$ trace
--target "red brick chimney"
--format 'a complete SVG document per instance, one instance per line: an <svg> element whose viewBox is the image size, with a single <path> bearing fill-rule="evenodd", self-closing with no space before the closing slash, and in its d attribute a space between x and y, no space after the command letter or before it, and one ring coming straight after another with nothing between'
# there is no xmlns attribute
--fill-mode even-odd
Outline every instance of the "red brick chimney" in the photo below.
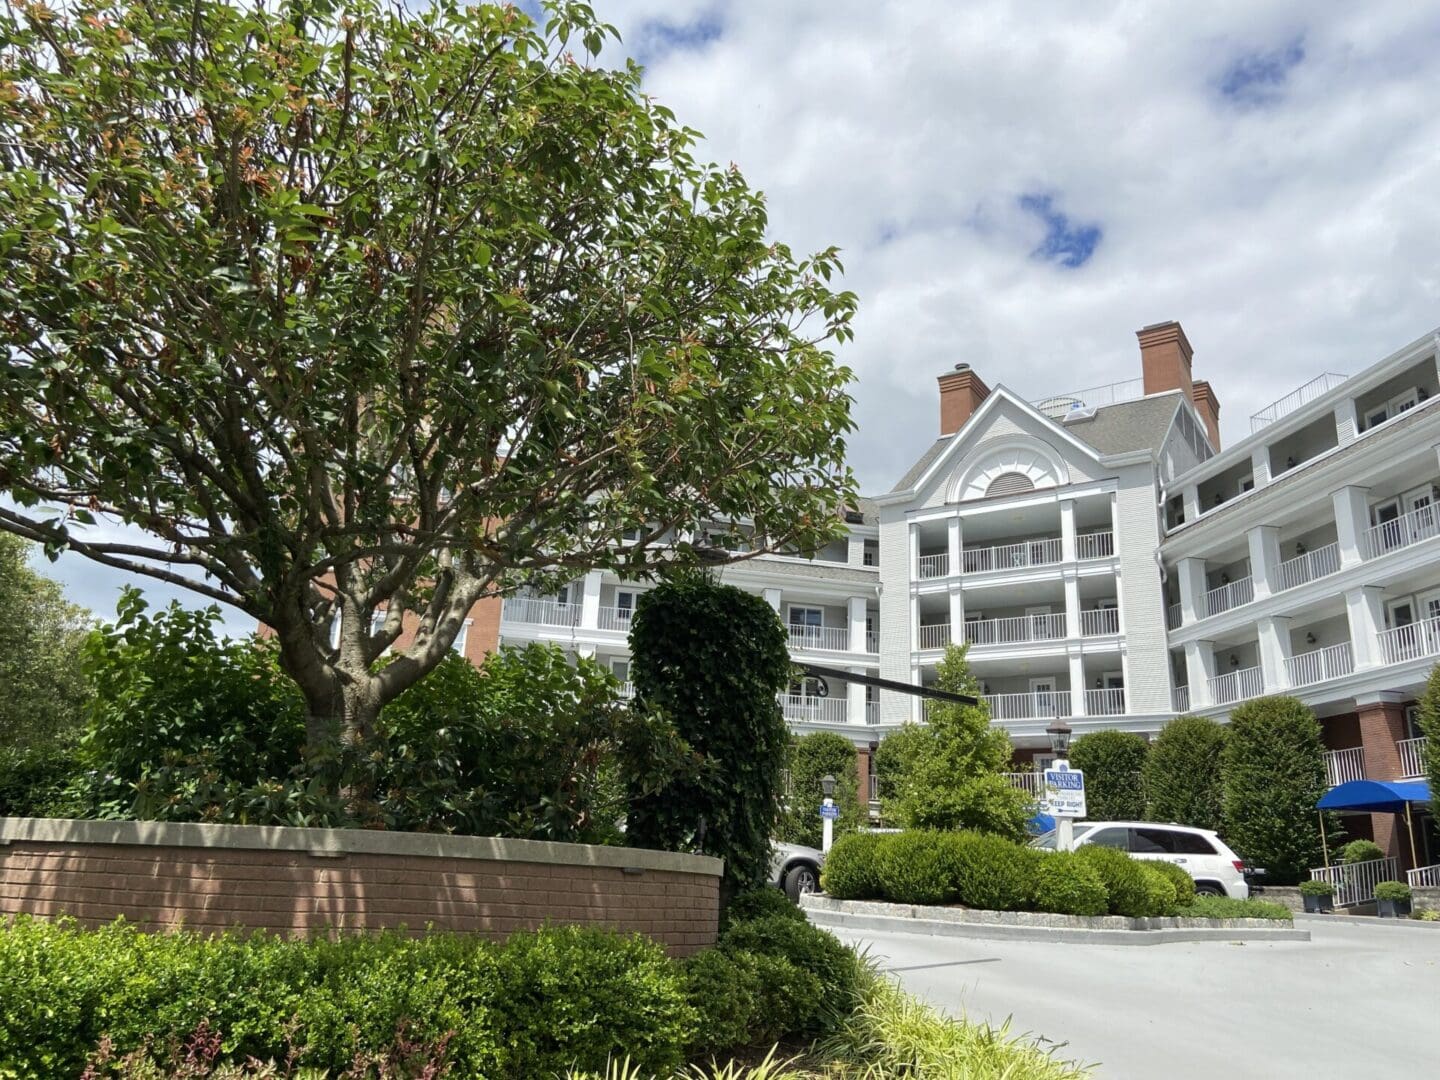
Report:
<svg viewBox="0 0 1440 1080"><path fill-rule="evenodd" d="M1141 353L1144 394L1150 395L1178 389L1188 398L1205 424L1214 448L1220 450L1219 417L1219 402L1209 382L1192 380L1192 364L1193 350L1180 324L1173 320L1147 326L1137 332Z"/></svg>
<svg viewBox="0 0 1440 1080"><path fill-rule="evenodd" d="M940 396L940 435L945 436L958 431L990 393L990 389L971 368L969 364L961 363L955 365L954 370L938 377Z"/></svg>

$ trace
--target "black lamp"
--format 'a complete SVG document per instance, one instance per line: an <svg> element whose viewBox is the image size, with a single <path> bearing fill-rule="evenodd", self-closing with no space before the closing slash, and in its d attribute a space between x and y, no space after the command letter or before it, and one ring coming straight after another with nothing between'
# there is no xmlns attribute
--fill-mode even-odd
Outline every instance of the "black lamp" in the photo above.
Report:
<svg viewBox="0 0 1440 1080"><path fill-rule="evenodd" d="M829 798L833 796L836 785L836 780L834 776L828 774L821 779L822 792L825 798Z"/></svg>
<svg viewBox="0 0 1440 1080"><path fill-rule="evenodd" d="M1072 728L1058 717L1046 728L1046 733L1049 738L1052 751L1059 757L1063 757L1067 754L1071 744Z"/></svg>

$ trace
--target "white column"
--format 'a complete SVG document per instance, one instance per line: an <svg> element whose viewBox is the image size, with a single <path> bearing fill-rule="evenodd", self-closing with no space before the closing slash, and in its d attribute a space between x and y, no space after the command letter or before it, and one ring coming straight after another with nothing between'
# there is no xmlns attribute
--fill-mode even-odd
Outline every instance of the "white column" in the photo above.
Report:
<svg viewBox="0 0 1440 1080"><path fill-rule="evenodd" d="M859 653L867 653L866 638L866 621L867 599L862 596L851 596L847 602L848 644L849 651Z"/></svg>
<svg viewBox="0 0 1440 1080"><path fill-rule="evenodd" d="M598 628L602 579L602 571L590 571L583 580L583 586L581 608L581 628L592 629Z"/></svg>
<svg viewBox="0 0 1440 1080"><path fill-rule="evenodd" d="M920 580L919 565L919 549L918 526L911 522L908 529L909 551L909 578L912 582Z"/></svg>
<svg viewBox="0 0 1440 1080"><path fill-rule="evenodd" d="M950 640L953 644L960 645L964 643L964 612L963 595L959 582L955 582L950 585L948 597L949 604Z"/></svg>
<svg viewBox="0 0 1440 1080"><path fill-rule="evenodd" d="M1355 666L1357 670L1378 666L1383 662L1379 650L1378 636L1384 625L1383 589L1376 586L1363 586L1345 592L1346 611Z"/></svg>
<svg viewBox="0 0 1440 1080"><path fill-rule="evenodd" d="M915 722L921 722L924 717L922 707L923 699L917 695L907 695L910 714L910 719ZM918 686L922 683L918 664L911 663L910 685Z"/></svg>
<svg viewBox="0 0 1440 1080"><path fill-rule="evenodd" d="M1186 558L1180 560L1178 564L1180 602L1182 609L1182 623L1187 625L1205 616L1206 573L1204 559Z"/></svg>
<svg viewBox="0 0 1440 1080"><path fill-rule="evenodd" d="M1182 499L1185 521L1190 522L1197 520L1201 512L1198 489L1198 485L1192 485L1185 488L1182 493Z"/></svg>
<svg viewBox="0 0 1440 1080"><path fill-rule="evenodd" d="M1251 573L1256 599L1266 597L1279 590L1278 567L1280 561L1279 530L1273 526L1259 526L1249 530L1247 535Z"/></svg>
<svg viewBox="0 0 1440 1080"><path fill-rule="evenodd" d="M848 682L847 709L848 722L854 724L863 724L867 722L866 711L865 685L857 682ZM853 673L863 673L863 669L853 668L849 670Z"/></svg>
<svg viewBox="0 0 1440 1080"><path fill-rule="evenodd" d="M864 553L865 539L853 532L848 535L847 544L847 565L854 567L864 567Z"/></svg>
<svg viewBox="0 0 1440 1080"><path fill-rule="evenodd" d="M1251 456L1252 472L1252 478L1256 488L1262 487L1270 482L1270 460L1268 447L1261 445L1252 450Z"/></svg>
<svg viewBox="0 0 1440 1080"><path fill-rule="evenodd" d="M1338 446L1344 446L1354 441L1358 431L1356 403L1354 399L1350 398L1340 402L1335 406L1334 413Z"/></svg>
<svg viewBox="0 0 1440 1080"><path fill-rule="evenodd" d="M1068 669L1070 688L1070 710L1072 716L1085 716L1087 712L1085 705L1085 694L1087 687L1082 654L1078 650L1070 653L1068 657Z"/></svg>
<svg viewBox="0 0 1440 1080"><path fill-rule="evenodd" d="M1350 486L1341 489L1332 495L1337 530L1341 567L1347 568L1363 561L1365 536L1369 527L1368 488Z"/></svg>
<svg viewBox="0 0 1440 1080"><path fill-rule="evenodd" d="M1081 636L1080 600L1078 590L1078 577L1074 574L1073 569L1067 569L1064 581L1064 594L1066 638L1075 639Z"/></svg>
<svg viewBox="0 0 1440 1080"><path fill-rule="evenodd" d="M1284 617L1265 617L1257 620L1258 643L1265 693L1271 693L1290 688L1290 683L1288 668L1285 662L1292 654L1291 639L1291 619Z"/></svg>
<svg viewBox="0 0 1440 1080"><path fill-rule="evenodd" d="M920 646L920 637L919 632L920 618L918 594L912 588L909 603L911 651L918 650Z"/></svg>
<svg viewBox="0 0 1440 1080"><path fill-rule="evenodd" d="M766 588L763 591L764 600L778 613L780 611L782 596L782 591L778 588Z"/></svg>
<svg viewBox="0 0 1440 1080"><path fill-rule="evenodd" d="M1071 499L1060 500L1061 537L1062 541L1062 560L1066 563L1073 563L1077 558L1076 542L1075 501Z"/></svg>
<svg viewBox="0 0 1440 1080"><path fill-rule="evenodd" d="M951 517L947 524L947 571L949 575L957 575L961 574L962 556L962 527L960 517Z"/></svg>
<svg viewBox="0 0 1440 1080"><path fill-rule="evenodd" d="M1185 648L1187 676L1190 696L1190 704L1192 711L1212 704L1209 681L1215 674L1214 647L1212 642L1204 641L1186 642Z"/></svg>

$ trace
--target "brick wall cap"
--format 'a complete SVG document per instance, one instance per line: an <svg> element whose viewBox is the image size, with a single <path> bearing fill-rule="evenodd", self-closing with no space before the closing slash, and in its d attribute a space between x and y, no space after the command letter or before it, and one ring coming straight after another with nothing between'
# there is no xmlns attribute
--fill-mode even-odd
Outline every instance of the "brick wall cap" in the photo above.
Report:
<svg viewBox="0 0 1440 1080"><path fill-rule="evenodd" d="M723 860L712 857L644 849L498 838L364 830L135 821L112 821L0 817L0 847L18 841L65 844L104 844L244 850L296 851L322 857L341 857L348 854L374 854L632 868L719 877L723 871Z"/></svg>

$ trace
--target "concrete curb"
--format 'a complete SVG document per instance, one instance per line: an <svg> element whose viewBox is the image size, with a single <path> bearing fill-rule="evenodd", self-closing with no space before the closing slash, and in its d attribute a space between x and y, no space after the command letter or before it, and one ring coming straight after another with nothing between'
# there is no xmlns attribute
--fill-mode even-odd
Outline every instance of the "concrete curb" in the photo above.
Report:
<svg viewBox="0 0 1440 1080"><path fill-rule="evenodd" d="M1275 925L1268 920L1128 919L1117 917L1090 918L1026 913L977 912L965 909L835 900L813 894L802 897L802 907L815 925L837 928L994 940L1139 946L1206 941L1310 941L1310 930L1285 924Z"/></svg>
<svg viewBox="0 0 1440 1080"><path fill-rule="evenodd" d="M1357 916L1295 912L1294 918L1297 922L1332 923L1345 925L1372 926L1378 925L1420 928L1432 931L1440 931L1440 921L1424 921L1407 918L1380 918L1376 916Z"/></svg>

